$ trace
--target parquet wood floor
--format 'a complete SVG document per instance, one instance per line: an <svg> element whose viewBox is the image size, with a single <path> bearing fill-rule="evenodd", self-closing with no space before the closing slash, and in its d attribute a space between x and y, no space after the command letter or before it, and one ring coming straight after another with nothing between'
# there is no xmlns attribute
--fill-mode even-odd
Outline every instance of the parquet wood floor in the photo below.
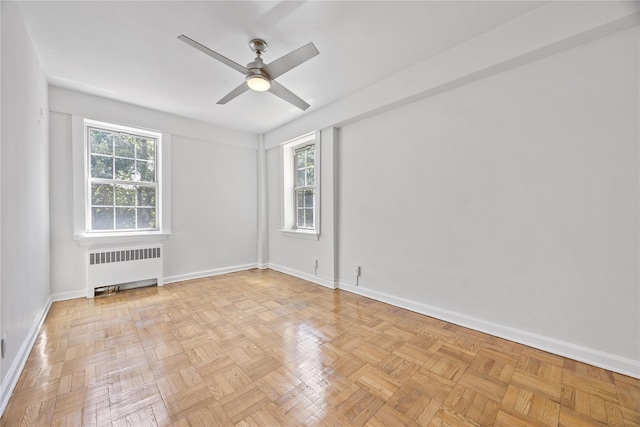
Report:
<svg viewBox="0 0 640 427"><path fill-rule="evenodd" d="M271 270L255 270L173 284L165 287L133 290L95 300L79 299L54 303L1 420L1 426L350 426L611 426L640 427L640 381L338 290L333 291Z"/></svg>

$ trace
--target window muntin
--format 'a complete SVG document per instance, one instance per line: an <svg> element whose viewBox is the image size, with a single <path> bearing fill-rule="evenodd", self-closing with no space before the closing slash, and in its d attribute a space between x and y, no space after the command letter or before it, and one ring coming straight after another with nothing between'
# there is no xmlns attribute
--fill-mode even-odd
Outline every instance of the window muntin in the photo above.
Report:
<svg viewBox="0 0 640 427"><path fill-rule="evenodd" d="M159 229L158 218L158 197L157 154L159 150L160 134L134 129L87 124L86 129L88 190L89 198L87 229L94 232L153 231Z"/></svg>
<svg viewBox="0 0 640 427"><path fill-rule="evenodd" d="M315 144L308 144L301 147L295 148L293 157L294 165L294 191L295 223L294 228L315 230Z"/></svg>

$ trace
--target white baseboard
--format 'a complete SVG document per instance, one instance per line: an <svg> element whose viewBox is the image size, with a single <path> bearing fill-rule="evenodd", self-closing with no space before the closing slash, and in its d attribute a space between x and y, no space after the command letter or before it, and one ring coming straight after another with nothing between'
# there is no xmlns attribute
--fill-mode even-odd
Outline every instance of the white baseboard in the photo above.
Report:
<svg viewBox="0 0 640 427"><path fill-rule="evenodd" d="M337 288L356 294L445 321L532 347L555 354L629 376L640 379L640 361L627 358L533 333L447 310L412 301L385 293L342 282L339 283Z"/></svg>
<svg viewBox="0 0 640 427"><path fill-rule="evenodd" d="M260 268L255 264L244 264L246 265L241 265L209 270L184 274L171 276L163 278L163 284L173 283L187 280L203 278L213 276L235 272L243 271L255 268ZM82 290L75 290L73 291L69 291L57 293L51 295L51 302L54 302L86 297L86 291ZM269 267L261 267L265 269Z"/></svg>
<svg viewBox="0 0 640 427"><path fill-rule="evenodd" d="M74 291L69 291L57 293L51 295L51 302L63 301L72 299L81 298L86 298L87 294L86 290L76 290Z"/></svg>
<svg viewBox="0 0 640 427"><path fill-rule="evenodd" d="M258 268L258 264L252 263L254 264L247 264L227 267L196 272L170 276L164 278L164 284L172 283L182 281L202 278L224 274L248 270L251 269Z"/></svg>
<svg viewBox="0 0 640 427"><path fill-rule="evenodd" d="M45 303L44 307L34 321L14 360L9 369L6 376L2 382L2 386L0 389L0 416L2 416L14 389L17 383L31 351L36 340L53 301L51 295ZM83 291L80 296L85 296Z"/></svg>
<svg viewBox="0 0 640 427"><path fill-rule="evenodd" d="M303 272L286 267L270 263L267 267L268 268L296 277L312 282L331 289L335 289L337 288L336 284L333 280L319 276L313 275Z"/></svg>

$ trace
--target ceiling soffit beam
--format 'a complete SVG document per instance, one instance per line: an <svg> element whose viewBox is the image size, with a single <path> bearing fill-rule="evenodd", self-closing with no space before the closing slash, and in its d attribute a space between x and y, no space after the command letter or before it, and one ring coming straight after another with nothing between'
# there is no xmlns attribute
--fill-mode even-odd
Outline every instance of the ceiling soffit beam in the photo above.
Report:
<svg viewBox="0 0 640 427"><path fill-rule="evenodd" d="M580 45L634 26L640 22L638 2L552 2L508 22L490 31L457 46L325 107L319 109L269 132L264 137L266 150L304 133L332 126L340 127L363 119L434 95ZM414 79L417 74L421 79ZM414 82L408 86L407 81Z"/></svg>

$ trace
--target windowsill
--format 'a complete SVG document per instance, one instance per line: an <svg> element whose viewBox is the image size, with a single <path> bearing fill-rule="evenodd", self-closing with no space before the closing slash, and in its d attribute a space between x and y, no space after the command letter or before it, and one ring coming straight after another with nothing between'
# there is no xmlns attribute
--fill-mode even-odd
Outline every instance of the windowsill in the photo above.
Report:
<svg viewBox="0 0 640 427"><path fill-rule="evenodd" d="M75 236L75 240L82 246L89 246L99 244L121 244L146 242L155 242L167 240L171 233L154 231L152 232L120 233L89 233Z"/></svg>
<svg viewBox="0 0 640 427"><path fill-rule="evenodd" d="M284 236L310 240L319 240L319 233L315 230L286 230L282 229L278 231L280 231Z"/></svg>

